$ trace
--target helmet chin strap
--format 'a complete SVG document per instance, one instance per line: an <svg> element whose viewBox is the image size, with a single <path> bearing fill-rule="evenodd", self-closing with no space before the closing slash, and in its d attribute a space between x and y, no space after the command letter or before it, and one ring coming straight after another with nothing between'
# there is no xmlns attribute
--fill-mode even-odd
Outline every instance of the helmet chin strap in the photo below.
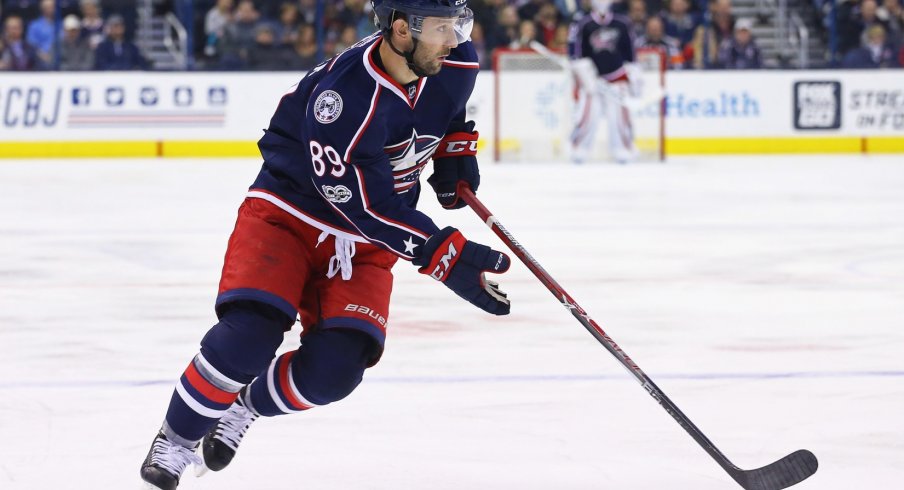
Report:
<svg viewBox="0 0 904 490"><path fill-rule="evenodd" d="M388 36L384 35L385 38L393 52L402 57L406 60L407 67L419 78L428 76L428 74L419 69L414 62L414 53L418 46L418 39L412 36L413 47L410 51L404 52L401 51L395 47L391 39L391 31Z"/></svg>

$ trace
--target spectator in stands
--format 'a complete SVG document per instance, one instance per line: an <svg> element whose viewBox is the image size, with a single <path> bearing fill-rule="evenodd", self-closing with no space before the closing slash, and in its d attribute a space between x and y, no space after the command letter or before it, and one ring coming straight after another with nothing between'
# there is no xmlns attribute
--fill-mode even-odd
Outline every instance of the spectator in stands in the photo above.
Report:
<svg viewBox="0 0 904 490"><path fill-rule="evenodd" d="M279 42L276 38L274 26L267 23L261 23L257 28L255 32L255 42L249 51L248 64L250 69L261 71L271 71L286 70L289 66L292 60L293 54L289 47Z"/></svg>
<svg viewBox="0 0 904 490"><path fill-rule="evenodd" d="M80 5L81 16L82 36L87 38L91 48L94 49L104 40L104 21L101 15L101 9L98 0L81 0Z"/></svg>
<svg viewBox="0 0 904 490"><path fill-rule="evenodd" d="M689 0L669 0L667 6L667 12L665 16L665 34L670 37L676 39L682 49L692 41L695 32L699 24L699 18L689 12Z"/></svg>
<svg viewBox="0 0 904 490"><path fill-rule="evenodd" d="M478 63L481 69L491 68L491 61L487 49L483 28L481 25L475 22L472 28L471 37L471 41L478 58Z"/></svg>
<svg viewBox="0 0 904 490"><path fill-rule="evenodd" d="M288 2L283 2L280 7L279 20L275 25L274 33L277 44L290 47L294 45L298 35L299 19L299 13L297 4Z"/></svg>
<svg viewBox="0 0 904 490"><path fill-rule="evenodd" d="M300 23L313 25L316 20L317 2L319 0L299 0Z"/></svg>
<svg viewBox="0 0 904 490"><path fill-rule="evenodd" d="M885 30L881 25L875 24L868 28L866 34L866 41L863 47L851 50L845 56L842 63L843 68L865 69L888 68L896 68L900 66L898 62L896 50L887 42Z"/></svg>
<svg viewBox="0 0 904 490"><path fill-rule="evenodd" d="M732 38L724 40L720 46L719 57L719 65L724 68L731 69L757 69L762 67L760 51L752 35L753 20L748 18L742 18L735 23L734 34Z"/></svg>
<svg viewBox="0 0 904 490"><path fill-rule="evenodd" d="M543 5L547 3L547 0L528 0L523 3L519 2L520 7L518 7L516 12L520 20L534 20L539 12Z"/></svg>
<svg viewBox="0 0 904 490"><path fill-rule="evenodd" d="M24 40L24 27L22 19L17 16L14 15L7 17L4 23L3 38L3 47L0 53L0 69L12 71L30 71L36 69L39 62L38 56L36 50Z"/></svg>
<svg viewBox="0 0 904 490"><path fill-rule="evenodd" d="M94 66L94 52L89 43L89 40L81 36L81 23L77 16L69 14L63 21L63 35L60 41L60 70L67 71L82 71L91 70Z"/></svg>
<svg viewBox="0 0 904 490"><path fill-rule="evenodd" d="M658 48L662 50L666 53L667 65L668 69L679 69L683 68L684 62L682 51L679 46L678 40L665 34L664 26L664 22L660 16L653 16L647 19L644 35L636 40L635 48Z"/></svg>
<svg viewBox="0 0 904 490"><path fill-rule="evenodd" d="M866 41L866 31L874 25L881 25L887 35L890 28L887 22L881 19L878 14L879 10L878 3L874 0L863 0L861 4L861 10L860 15L862 24L863 34L861 35L860 44L863 45Z"/></svg>
<svg viewBox="0 0 904 490"><path fill-rule="evenodd" d="M370 4L369 0L344 0L343 4L344 8L337 14L337 20L343 25L335 31L340 34L344 26L354 26L356 29L356 33L359 39L364 37L375 31L375 27L372 20L372 15L370 12Z"/></svg>
<svg viewBox="0 0 904 490"><path fill-rule="evenodd" d="M204 27L205 35L205 47L204 52L207 57L216 57L218 53L218 46L225 35L225 31L228 24L232 21L233 15L232 11L234 5L233 0L217 0L216 4L207 13L205 17Z"/></svg>
<svg viewBox="0 0 904 490"><path fill-rule="evenodd" d="M36 49L39 59L44 66L49 66L51 62L51 50L60 31L60 23L55 20L56 8L54 0L42 0L40 3L40 9L41 15L36 19L31 21L28 25L26 37L26 42Z"/></svg>
<svg viewBox="0 0 904 490"><path fill-rule="evenodd" d="M851 0L841 4L838 8L839 36L839 51L843 54L864 44L866 31L873 25L879 24L887 33L889 26L878 18L878 5L875 0L863 0L858 5L857 0Z"/></svg>
<svg viewBox="0 0 904 490"><path fill-rule="evenodd" d="M628 11L629 27L635 41L645 34L645 28L648 15L645 0L629 0L628 5Z"/></svg>
<svg viewBox="0 0 904 490"><path fill-rule="evenodd" d="M247 65L248 53L255 41L255 35L259 22L260 15L251 0L241 0L238 4L232 20L226 25L219 51L221 55L221 67L227 69L239 69Z"/></svg>
<svg viewBox="0 0 904 490"><path fill-rule="evenodd" d="M709 0L709 13L712 21L710 26L700 25L695 31L693 43L693 67L698 68L719 68L719 48L724 40L732 38L734 33L734 19L731 13L731 5L730 0Z"/></svg>
<svg viewBox="0 0 904 490"><path fill-rule="evenodd" d="M337 53L347 49L358 41L358 32L355 26L348 25L343 28L335 45L335 49Z"/></svg>
<svg viewBox="0 0 904 490"><path fill-rule="evenodd" d="M557 26L555 35L552 42L548 47L551 50L562 53L567 53L568 43L568 39L569 25L562 23Z"/></svg>
<svg viewBox="0 0 904 490"><path fill-rule="evenodd" d="M145 70L150 68L150 64L141 53L136 45L125 38L126 32L124 19L118 15L112 15L106 20L107 30L107 38L97 46L95 53L95 70L121 71L130 70Z"/></svg>
<svg viewBox="0 0 904 490"><path fill-rule="evenodd" d="M519 39L519 19L517 9L512 5L506 5L498 11L497 17L496 26L492 33L486 33L488 44L491 50L497 47L505 47Z"/></svg>
<svg viewBox="0 0 904 490"><path fill-rule="evenodd" d="M303 24L299 29L299 34L294 47L294 55L291 65L293 70L305 71L309 70L315 66L319 61L317 56L318 50L315 28L310 24Z"/></svg>
<svg viewBox="0 0 904 490"><path fill-rule="evenodd" d="M509 47L513 49L528 48L530 47L530 43L537 40L537 30L534 21L525 19L519 23L518 32L518 37L510 43Z"/></svg>
<svg viewBox="0 0 904 490"><path fill-rule="evenodd" d="M490 41L491 33L495 30L497 18L497 13L505 4L505 0L468 0L468 6L473 12L475 25L480 24L482 27L484 39L487 43L488 53L492 48Z"/></svg>
<svg viewBox="0 0 904 490"><path fill-rule="evenodd" d="M888 29L887 34L891 43L897 45L902 44L902 31L904 31L904 8L902 8L900 0L884 0L882 5L877 10L877 18L886 25Z"/></svg>
<svg viewBox="0 0 904 490"><path fill-rule="evenodd" d="M535 28L537 32L537 37L540 42L547 47L551 45L555 36L556 29L559 24L559 15L558 11L554 5L550 3L545 3L540 8L535 17Z"/></svg>

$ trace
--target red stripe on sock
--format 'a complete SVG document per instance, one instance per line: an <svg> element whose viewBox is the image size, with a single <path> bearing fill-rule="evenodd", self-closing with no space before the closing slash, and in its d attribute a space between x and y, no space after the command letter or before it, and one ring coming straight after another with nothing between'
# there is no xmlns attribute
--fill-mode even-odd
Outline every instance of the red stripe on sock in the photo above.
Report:
<svg viewBox="0 0 904 490"><path fill-rule="evenodd" d="M304 403L295 396L289 384L289 377L288 375L291 358L296 352L288 352L283 355L279 361L278 372L278 381L281 390L292 407L297 410L303 410L311 408L311 406Z"/></svg>
<svg viewBox="0 0 904 490"><path fill-rule="evenodd" d="M192 361L189 365L184 374L191 385L203 395L211 401L222 404L233 404L239 393L232 393L219 389L203 377L197 370Z"/></svg>

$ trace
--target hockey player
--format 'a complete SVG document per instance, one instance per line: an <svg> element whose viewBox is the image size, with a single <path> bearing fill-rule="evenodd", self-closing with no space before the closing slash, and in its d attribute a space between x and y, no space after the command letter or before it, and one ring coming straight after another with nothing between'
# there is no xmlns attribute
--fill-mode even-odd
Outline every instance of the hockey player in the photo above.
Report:
<svg viewBox="0 0 904 490"><path fill-rule="evenodd" d="M576 87L577 102L575 108L574 126L571 138L572 160L579 164L590 156L600 118L606 117L608 128L608 144L611 155L620 163L632 161L637 157L630 112L623 101L630 95L638 96L640 77L631 75L634 58L634 39L627 19L610 12L611 0L592 0L592 12L579 18L570 26L569 39L569 54Z"/></svg>
<svg viewBox="0 0 904 490"><path fill-rule="evenodd" d="M465 0L372 0L380 30L312 70L283 97L259 145L265 163L242 204L227 250L216 303L217 322L202 339L200 349L177 383L165 419L139 472L151 488L174 490L185 468L192 463L217 471L229 465L249 425L259 418L298 412L337 401L349 395L361 381L364 370L378 362L384 347L393 267L398 258L407 260L466 300L491 314L507 315L511 305L495 283L485 280L484 272L503 273L511 265L507 255L468 240L453 227L439 228L428 216L414 209L420 192L419 176L432 157L434 174L428 179L443 207L453 209L465 206L455 190L461 180L476 190L480 181L476 157L477 131L465 118L465 105L474 86L478 68L476 53L468 40L474 18ZM304 330L300 348L274 358L285 332L293 325L298 314Z"/></svg>

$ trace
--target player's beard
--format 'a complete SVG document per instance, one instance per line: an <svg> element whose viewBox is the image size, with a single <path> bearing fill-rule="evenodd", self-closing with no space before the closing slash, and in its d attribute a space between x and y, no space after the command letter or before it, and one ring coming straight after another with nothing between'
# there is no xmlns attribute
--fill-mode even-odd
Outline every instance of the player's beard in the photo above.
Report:
<svg viewBox="0 0 904 490"><path fill-rule="evenodd" d="M420 73L424 74L424 76L429 76L436 75L442 69L443 59L439 56L447 56L451 51L444 47L437 49L428 49L425 45L421 44L414 52L413 57L413 63Z"/></svg>

